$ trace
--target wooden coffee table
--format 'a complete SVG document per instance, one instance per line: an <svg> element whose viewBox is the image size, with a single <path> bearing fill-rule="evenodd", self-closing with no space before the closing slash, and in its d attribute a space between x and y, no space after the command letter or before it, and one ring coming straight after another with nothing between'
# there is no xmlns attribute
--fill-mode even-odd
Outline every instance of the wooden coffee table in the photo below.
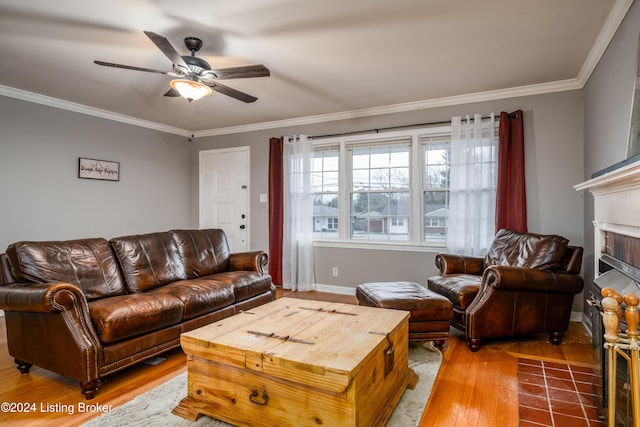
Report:
<svg viewBox="0 0 640 427"><path fill-rule="evenodd" d="M283 298L181 335L181 345L187 356L188 384L187 395L172 412L195 422L202 414L236 425L322 426L384 426L407 387L414 388L419 378L408 366L408 312L404 311L298 299Z"/></svg>

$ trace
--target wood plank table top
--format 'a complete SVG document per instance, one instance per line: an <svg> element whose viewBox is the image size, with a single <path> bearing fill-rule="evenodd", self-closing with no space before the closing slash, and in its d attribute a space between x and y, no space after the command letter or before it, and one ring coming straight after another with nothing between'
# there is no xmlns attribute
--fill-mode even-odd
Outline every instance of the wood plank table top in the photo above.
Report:
<svg viewBox="0 0 640 427"><path fill-rule="evenodd" d="M266 372L278 376L277 371L296 368L311 375L315 373L323 377L323 383L327 388L344 390L351 380L360 370L372 351L381 346L388 346L387 337L400 323L408 319L408 312L318 301L282 298L275 301L183 334L181 340L183 348L187 354L199 355L228 365ZM299 378L304 383L306 378Z"/></svg>

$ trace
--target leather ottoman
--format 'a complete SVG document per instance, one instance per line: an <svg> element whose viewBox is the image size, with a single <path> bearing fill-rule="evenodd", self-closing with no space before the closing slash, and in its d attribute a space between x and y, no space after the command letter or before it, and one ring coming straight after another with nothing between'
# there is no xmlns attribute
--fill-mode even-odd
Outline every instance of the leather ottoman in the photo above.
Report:
<svg viewBox="0 0 640 427"><path fill-rule="evenodd" d="M409 325L409 341L433 341L436 348L442 350L445 340L449 338L450 321L453 316L452 304L448 299L414 282L376 282L358 285L356 289L356 296L360 305L383 308L403 310L410 312Z"/></svg>

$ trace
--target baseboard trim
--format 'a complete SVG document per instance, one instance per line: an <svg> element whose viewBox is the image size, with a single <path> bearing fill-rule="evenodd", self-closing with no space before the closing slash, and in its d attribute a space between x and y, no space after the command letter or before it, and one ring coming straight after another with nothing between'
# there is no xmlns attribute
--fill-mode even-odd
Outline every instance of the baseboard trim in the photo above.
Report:
<svg viewBox="0 0 640 427"><path fill-rule="evenodd" d="M353 287L344 286L330 285L316 284L316 290L320 292L324 292L345 295L355 295L356 289Z"/></svg>

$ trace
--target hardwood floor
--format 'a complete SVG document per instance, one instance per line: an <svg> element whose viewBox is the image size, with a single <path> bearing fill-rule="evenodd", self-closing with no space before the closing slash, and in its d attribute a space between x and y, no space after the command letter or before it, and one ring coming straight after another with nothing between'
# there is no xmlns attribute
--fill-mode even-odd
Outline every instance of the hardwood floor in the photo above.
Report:
<svg viewBox="0 0 640 427"><path fill-rule="evenodd" d="M517 358L526 358L591 366L596 363L590 340L581 323L572 323L561 346L552 346L544 335L524 339L495 341L484 346L475 354L467 349L462 335L453 330L443 353L443 362L424 412L420 426L476 427L518 427ZM186 367L185 354L179 349L164 353L165 361L157 365L141 364L109 377L96 397L90 401L84 400L76 382L36 367L28 375L20 375L8 353L4 320L0 322L0 401L28 408L29 412L0 412L0 424L27 426L77 426L100 414L100 410L117 406L185 371ZM278 290L278 297L282 296L349 303L357 303L354 296L309 292L300 293ZM100 406L84 408L84 404Z"/></svg>

